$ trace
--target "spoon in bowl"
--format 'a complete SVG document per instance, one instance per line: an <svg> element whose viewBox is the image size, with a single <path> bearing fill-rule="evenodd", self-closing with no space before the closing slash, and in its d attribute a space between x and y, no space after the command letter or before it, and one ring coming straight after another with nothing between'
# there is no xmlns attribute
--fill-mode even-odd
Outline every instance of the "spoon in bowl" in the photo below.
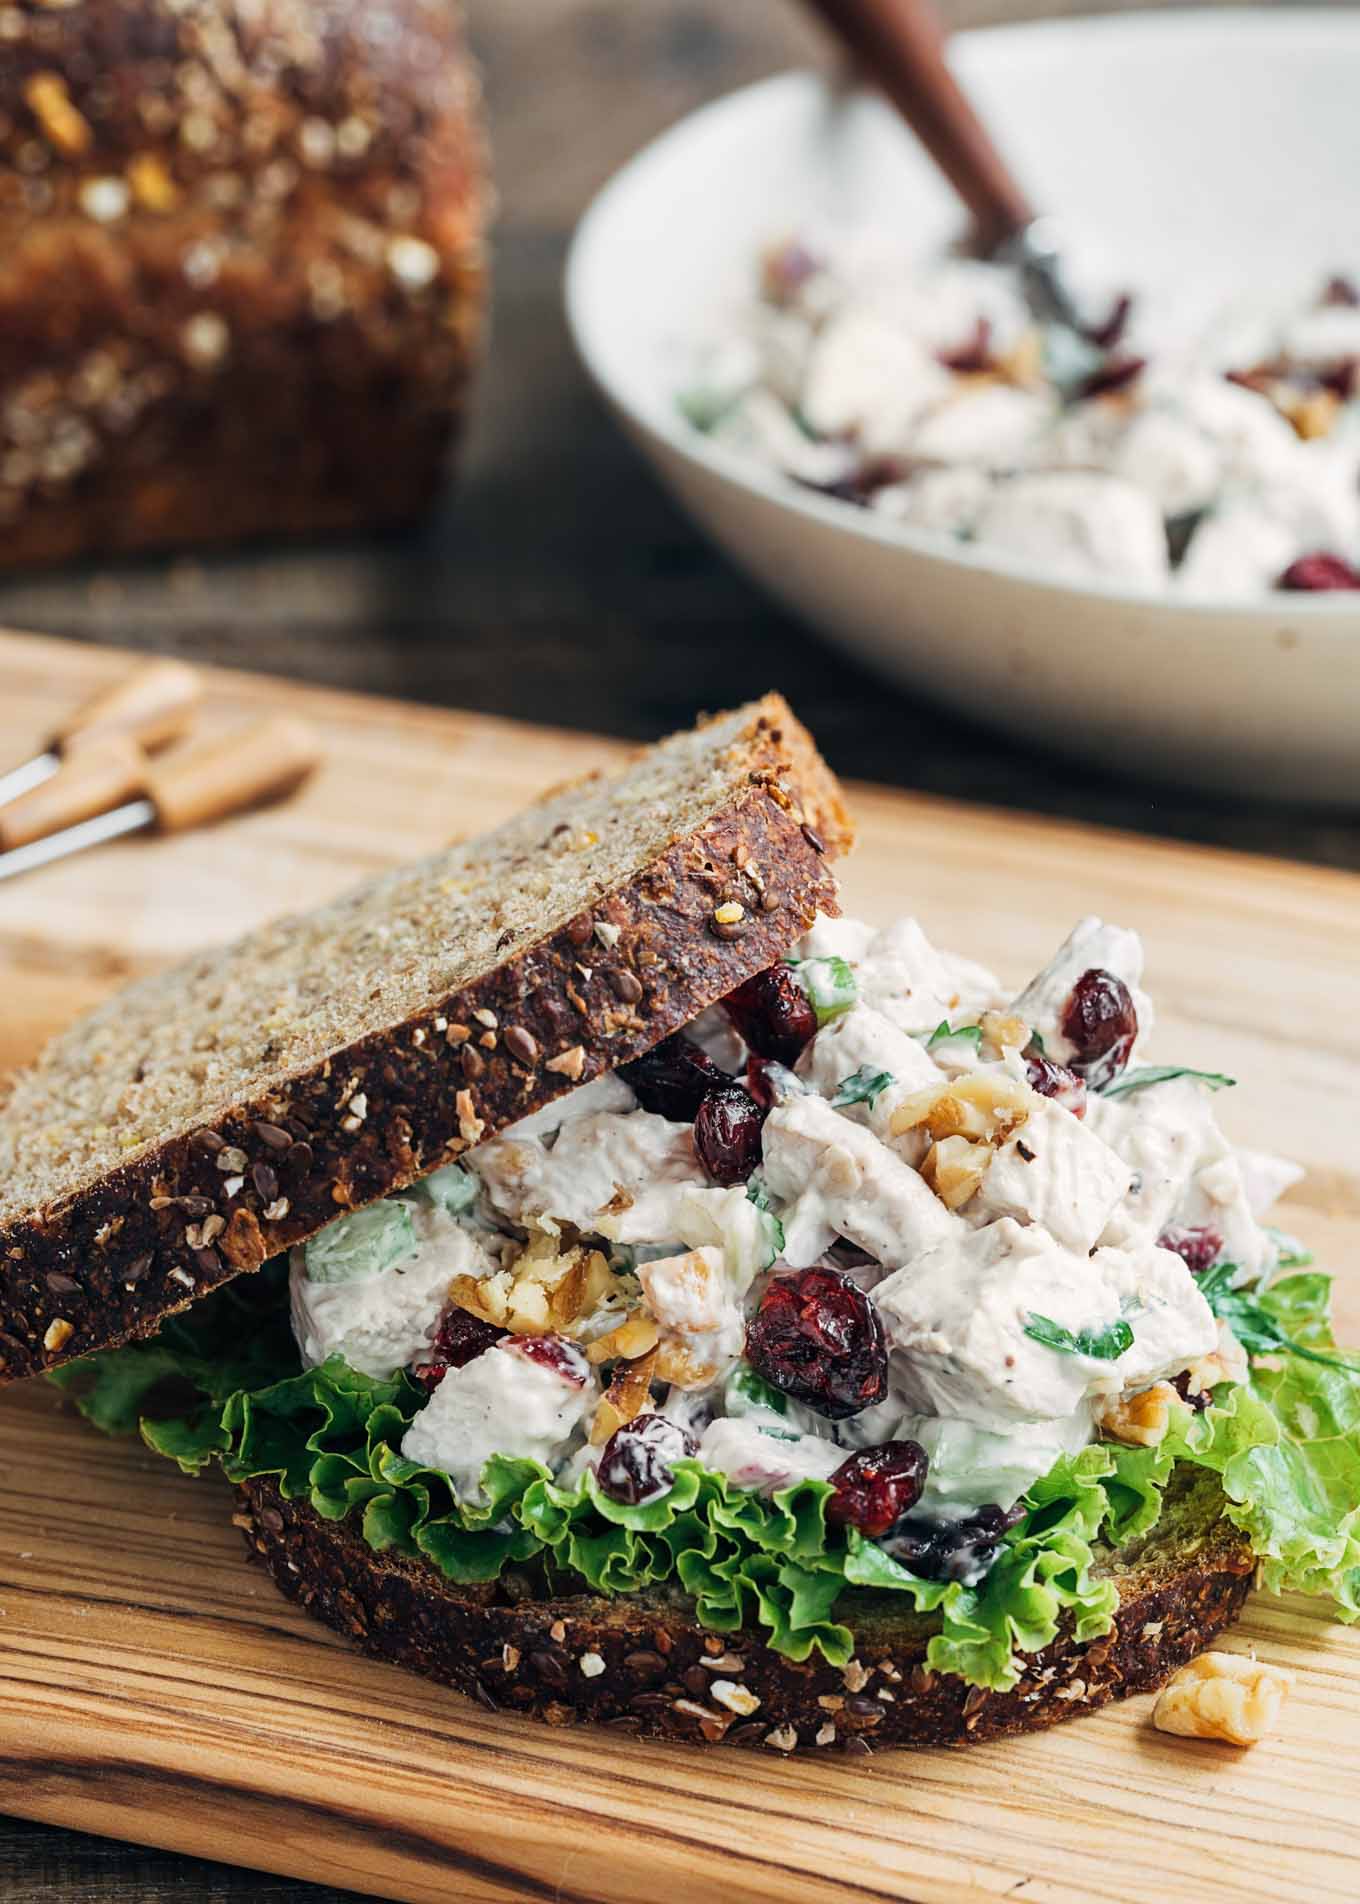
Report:
<svg viewBox="0 0 1360 1904"><path fill-rule="evenodd" d="M1085 334L1088 327L1063 277L1058 233L1052 219L1037 214L946 61L944 33L928 0L807 0L809 4L906 121L971 213L979 254L1016 266L1035 315Z"/></svg>

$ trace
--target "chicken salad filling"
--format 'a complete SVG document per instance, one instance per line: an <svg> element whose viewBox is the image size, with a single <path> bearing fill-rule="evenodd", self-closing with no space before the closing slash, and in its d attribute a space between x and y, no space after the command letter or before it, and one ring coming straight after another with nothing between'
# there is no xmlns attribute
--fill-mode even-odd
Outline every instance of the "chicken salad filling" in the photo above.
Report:
<svg viewBox="0 0 1360 1904"><path fill-rule="evenodd" d="M1360 1420L1351 1422L1348 1473L1327 1472L1346 1502L1313 1503L1328 1540L1299 1527L1294 1494L1313 1490L1299 1414L1281 1430L1275 1388L1305 1378L1360 1418L1359 1366L1331 1349L1324 1278L1302 1275L1303 1253L1262 1218L1301 1172L1279 1159L1236 1150L1219 1131L1213 1098L1231 1079L1145 1058L1153 1020L1137 935L1090 917L1018 994L977 964L936 950L913 919L882 928L820 919L794 952L641 1058L574 1090L401 1193L344 1216L292 1252L286 1271L290 1339L207 1376L201 1321L166 1327L205 1398L191 1414L143 1420L146 1439L191 1468L216 1455L234 1478L271 1471L333 1518L358 1510L369 1542L423 1552L456 1579L487 1579L525 1562L617 1592L676 1577L718 1629L758 1619L781 1651L849 1656L834 1603L853 1587L892 1588L944 1621L933 1663L982 1684L1005 1686L1066 1617L1088 1638L1108 1629L1118 1595L1096 1565L1100 1551L1150 1527L1178 1461L1217 1472L1278 1585L1310 1584L1360 1612ZM93 1412L132 1420L150 1384L127 1372L155 1343L98 1357Z"/></svg>
<svg viewBox="0 0 1360 1904"><path fill-rule="evenodd" d="M1109 1098L1097 1087L1138 1078L1137 1053L1151 1021L1136 935L1086 919L1034 982L1013 999L984 968L938 953L911 919L881 931L830 919L817 925L789 960L635 1064L586 1085L405 1194L344 1219L293 1253L291 1288L295 1330L305 1362L339 1358L375 1378L407 1370L430 1394L401 1443L406 1457L449 1474L460 1497L472 1495L492 1454L531 1458L572 1483L587 1470L633 1505L663 1489L666 1447L766 1495L801 1478L830 1482L839 1499L882 1449L911 1445L910 1480L889 1485L912 1545L926 1530L992 1508L997 1527L1054 1461L1121 1427L1130 1397L1177 1379L1232 1371L1243 1359L1229 1328L1215 1320L1176 1242L1209 1230L1232 1240L1242 1280L1256 1280L1277 1262L1201 1080L1180 1076ZM646 1440L647 1493L629 1477L639 1434Z"/></svg>
<svg viewBox="0 0 1360 1904"><path fill-rule="evenodd" d="M1035 321L1016 267L955 257L911 259L883 232L812 229L769 246L752 274L753 292L722 313L694 349L675 401L688 422L741 457L891 521L1009 552L1074 581L1114 581L1201 598L1360 588L1360 384L1360 287L1339 275L1288 300L1181 313L1127 293L1102 300L1091 329Z"/></svg>

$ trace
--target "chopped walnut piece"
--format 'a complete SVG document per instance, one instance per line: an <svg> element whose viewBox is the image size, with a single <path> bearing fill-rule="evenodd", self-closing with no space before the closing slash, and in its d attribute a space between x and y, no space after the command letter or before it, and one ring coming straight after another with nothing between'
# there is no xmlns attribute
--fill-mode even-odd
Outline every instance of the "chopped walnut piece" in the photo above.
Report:
<svg viewBox="0 0 1360 1904"><path fill-rule="evenodd" d="M603 1253L574 1246L562 1250L559 1239L539 1233L512 1264L486 1277L458 1276L448 1286L452 1302L488 1322L516 1334L568 1333L581 1316L596 1308L613 1280Z"/></svg>
<svg viewBox="0 0 1360 1904"><path fill-rule="evenodd" d="M650 1386L659 1351L655 1346L634 1360L621 1360L615 1368L610 1386L598 1405L591 1426L589 1438L592 1445L603 1446L618 1428L633 1420L648 1408L651 1398Z"/></svg>
<svg viewBox="0 0 1360 1904"><path fill-rule="evenodd" d="M996 1057L1008 1050L1022 1050L1029 1042L1032 1030L1023 1019L1013 1014L989 1011L983 1013L979 1021L982 1033L982 1043L988 1055Z"/></svg>
<svg viewBox="0 0 1360 1904"><path fill-rule="evenodd" d="M684 1389L697 1389L706 1387L715 1380L719 1372L719 1363L696 1359L691 1350L682 1340L673 1339L659 1342L656 1375L658 1379Z"/></svg>
<svg viewBox="0 0 1360 1904"><path fill-rule="evenodd" d="M980 1187L990 1165L992 1152L986 1145L973 1142L960 1134L941 1139L932 1145L921 1165L921 1176L949 1210L957 1209L974 1195Z"/></svg>
<svg viewBox="0 0 1360 1904"><path fill-rule="evenodd" d="M1167 1382L1159 1382L1139 1392L1104 1399L1095 1417L1098 1428L1109 1437L1131 1445L1155 1447L1164 1439L1169 1425L1171 1404L1177 1399L1174 1389Z"/></svg>
<svg viewBox="0 0 1360 1904"><path fill-rule="evenodd" d="M1317 440L1330 434L1342 411L1342 400L1335 390L1322 388L1299 391L1286 388L1285 392L1276 396L1276 404L1300 438L1306 441Z"/></svg>
<svg viewBox="0 0 1360 1904"><path fill-rule="evenodd" d="M589 1344L586 1353L591 1363L598 1364L620 1357L631 1359L643 1355L658 1344L658 1331L655 1321L639 1309L632 1313L612 1331Z"/></svg>
<svg viewBox="0 0 1360 1904"><path fill-rule="evenodd" d="M1293 1682L1291 1673L1241 1654L1208 1651L1181 1668L1161 1692L1152 1717L1159 1730L1178 1735L1218 1740L1240 1746L1253 1745L1275 1728L1284 1698Z"/></svg>
<svg viewBox="0 0 1360 1904"><path fill-rule="evenodd" d="M1009 350L999 355L995 361L995 368L1002 381L1024 388L1041 386L1044 381L1044 335L1040 326L1031 326L1024 331Z"/></svg>
<svg viewBox="0 0 1360 1904"><path fill-rule="evenodd" d="M998 1144L1026 1122L1038 1099L1028 1085L1002 1072L980 1071L939 1086L912 1093L898 1105L890 1121L891 1134L900 1135L922 1126L938 1141L955 1135Z"/></svg>
<svg viewBox="0 0 1360 1904"><path fill-rule="evenodd" d="M726 1291L723 1253L710 1246L705 1246L639 1265L637 1273L648 1307L664 1330L682 1335L711 1333L723 1323Z"/></svg>

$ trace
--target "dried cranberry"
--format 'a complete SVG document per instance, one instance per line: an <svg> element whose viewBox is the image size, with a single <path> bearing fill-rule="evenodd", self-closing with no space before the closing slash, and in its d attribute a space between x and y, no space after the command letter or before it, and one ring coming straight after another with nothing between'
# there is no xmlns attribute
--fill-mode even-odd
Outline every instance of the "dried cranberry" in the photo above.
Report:
<svg viewBox="0 0 1360 1904"><path fill-rule="evenodd" d="M583 1387L590 1375L590 1366L584 1353L574 1342L560 1335L550 1333L544 1335L515 1337L508 1347L506 1353L516 1353L544 1368L549 1369L574 1386Z"/></svg>
<svg viewBox="0 0 1360 1904"><path fill-rule="evenodd" d="M1352 308L1360 306L1360 290L1352 280L1342 275L1334 275L1325 284L1320 301L1322 307L1347 307Z"/></svg>
<svg viewBox="0 0 1360 1904"><path fill-rule="evenodd" d="M788 966L782 962L752 976L723 1000L724 1009L747 1046L760 1056L792 1066L818 1029L815 1010Z"/></svg>
<svg viewBox="0 0 1360 1904"><path fill-rule="evenodd" d="M869 1297L847 1276L829 1269L813 1268L772 1278L746 1331L746 1355L755 1370L776 1387L831 1420L845 1419L882 1400L887 1392L887 1353L881 1320Z"/></svg>
<svg viewBox="0 0 1360 1904"><path fill-rule="evenodd" d="M883 1543L888 1552L920 1577L941 1581L959 1581L970 1586L978 1583L990 1569L1005 1533L1023 1519L1026 1511L1020 1504L1008 1510L988 1503L960 1521L945 1523L908 1519L895 1528Z"/></svg>
<svg viewBox="0 0 1360 1904"><path fill-rule="evenodd" d="M461 1368L506 1336L507 1332L459 1307L450 1305L441 1316L433 1339L430 1361L411 1367L412 1376L429 1390L436 1388L450 1368Z"/></svg>
<svg viewBox="0 0 1360 1904"><path fill-rule="evenodd" d="M694 1144L704 1168L715 1183L727 1188L747 1181L762 1159L761 1134L766 1111L740 1083L719 1085L702 1100L694 1119Z"/></svg>
<svg viewBox="0 0 1360 1904"><path fill-rule="evenodd" d="M1138 1034L1137 1013L1127 986L1117 976L1101 968L1091 968L1078 979L1066 1001L1061 1020L1061 1031L1076 1052L1070 1067L1096 1089L1124 1070Z"/></svg>
<svg viewBox="0 0 1360 1904"><path fill-rule="evenodd" d="M1190 1370L1185 1370L1173 1378L1171 1384L1179 1396L1197 1413L1203 1412L1211 1405L1212 1395L1205 1391L1192 1391L1190 1385Z"/></svg>
<svg viewBox="0 0 1360 1904"><path fill-rule="evenodd" d="M884 455L861 458L846 474L828 481L813 481L803 477L795 478L802 486L857 506L865 506L877 490L902 482L909 473L909 465L902 459Z"/></svg>
<svg viewBox="0 0 1360 1904"><path fill-rule="evenodd" d="M1288 566L1278 580L1277 588L1291 592L1322 592L1360 589L1360 572L1338 555L1325 551L1317 551L1301 556Z"/></svg>
<svg viewBox="0 0 1360 1904"><path fill-rule="evenodd" d="M971 337L961 345L937 352L937 359L943 367L960 374L982 373L992 368L994 363L992 347L993 325L986 316L978 316Z"/></svg>
<svg viewBox="0 0 1360 1904"><path fill-rule="evenodd" d="M1179 1255L1189 1270L1197 1275L1208 1269L1221 1255L1224 1245L1222 1234L1209 1226L1192 1227L1180 1225L1170 1225L1158 1239L1158 1247L1171 1251Z"/></svg>
<svg viewBox="0 0 1360 1904"><path fill-rule="evenodd" d="M746 1088L758 1105L767 1110L777 1102L777 1095L770 1073L770 1062L753 1054L748 1059L746 1069Z"/></svg>
<svg viewBox="0 0 1360 1904"><path fill-rule="evenodd" d="M722 1082L724 1075L703 1049L682 1034L673 1034L635 1060L620 1067L621 1074L634 1091L643 1109L675 1121L692 1122L704 1096L713 1086Z"/></svg>
<svg viewBox="0 0 1360 1904"><path fill-rule="evenodd" d="M626 1505L638 1505L666 1494L674 1484L673 1462L697 1453L698 1442L681 1424L654 1413L645 1413L618 1428L603 1448L595 1475L601 1491L611 1499Z"/></svg>
<svg viewBox="0 0 1360 1904"><path fill-rule="evenodd" d="M1244 369L1229 368L1223 374L1226 381L1259 395L1267 396L1283 374L1282 367L1278 365L1262 364Z"/></svg>
<svg viewBox="0 0 1360 1904"><path fill-rule="evenodd" d="M851 1455L829 1478L835 1492L826 1504L826 1519L833 1525L852 1525L872 1539L888 1532L917 1502L924 1487L928 1458L919 1444L908 1440L889 1442Z"/></svg>
<svg viewBox="0 0 1360 1904"><path fill-rule="evenodd" d="M1111 357L1082 382L1075 393L1079 400L1113 393L1126 388L1145 370L1147 360L1140 356Z"/></svg>
<svg viewBox="0 0 1360 1904"><path fill-rule="evenodd" d="M1087 1084L1073 1069L1055 1062L1031 1048L1024 1053L1027 1081L1036 1093L1053 1099L1080 1119L1086 1114Z"/></svg>
<svg viewBox="0 0 1360 1904"><path fill-rule="evenodd" d="M1135 301L1130 293L1122 293L1116 299L1109 314L1101 324L1085 327L1082 332L1083 337L1096 348L1106 351L1112 350L1120 341L1126 329Z"/></svg>
<svg viewBox="0 0 1360 1904"><path fill-rule="evenodd" d="M790 303L804 284L824 268L821 260L798 239L791 239L767 251L762 266L762 285L765 297L770 301L781 306Z"/></svg>

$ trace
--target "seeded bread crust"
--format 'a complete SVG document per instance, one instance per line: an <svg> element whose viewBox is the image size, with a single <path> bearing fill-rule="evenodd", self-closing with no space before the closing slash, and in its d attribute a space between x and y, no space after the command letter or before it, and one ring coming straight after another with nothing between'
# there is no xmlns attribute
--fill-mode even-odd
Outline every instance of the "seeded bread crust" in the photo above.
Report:
<svg viewBox="0 0 1360 1904"><path fill-rule="evenodd" d="M212 1110L211 1119L143 1152L58 1202L0 1224L0 1381L24 1377L98 1348L153 1334L164 1317L316 1232L334 1217L407 1185L557 1096L643 1052L786 951L818 914L839 911L828 855L851 837L837 787L806 734L778 696L752 705L736 745L741 785L723 806L586 911L416 1013L333 1050L324 1060L272 1081L264 1094ZM737 900L741 920L728 924L714 915L728 900Z"/></svg>
<svg viewBox="0 0 1360 1904"><path fill-rule="evenodd" d="M454 0L389 0L382 33L366 0L198 0L102 0L98 6L7 6L0 55L0 509L0 567L60 560L81 553L348 529L410 517L438 485L465 402L486 300L483 233L488 197L475 75L464 49Z"/></svg>
<svg viewBox="0 0 1360 1904"><path fill-rule="evenodd" d="M472 1696L487 1709L519 1712L559 1726L586 1719L631 1734L699 1743L766 1747L782 1754L806 1747L861 1753L887 1746L957 1746L1038 1730L1160 1685L1236 1619L1250 1588L1254 1561L1245 1537L1222 1516L1222 1497L1212 1476L1183 1471L1170 1485L1160 1531L1099 1565L1119 1587L1121 1603L1113 1632L1083 1647L1066 1635L1030 1660L1022 1682L1010 1693L989 1693L924 1665L933 1623L886 1594L862 1593L834 1613L856 1633L856 1655L845 1668L830 1667L817 1655L801 1665L773 1651L751 1630L718 1636L700 1626L686 1597L657 1590L611 1599L590 1594L549 1596L531 1574L515 1574L490 1586L454 1587L429 1562L369 1549L353 1521L324 1521L305 1500L285 1500L272 1479L255 1479L236 1489L246 1544L285 1595L369 1654L405 1667Z"/></svg>

